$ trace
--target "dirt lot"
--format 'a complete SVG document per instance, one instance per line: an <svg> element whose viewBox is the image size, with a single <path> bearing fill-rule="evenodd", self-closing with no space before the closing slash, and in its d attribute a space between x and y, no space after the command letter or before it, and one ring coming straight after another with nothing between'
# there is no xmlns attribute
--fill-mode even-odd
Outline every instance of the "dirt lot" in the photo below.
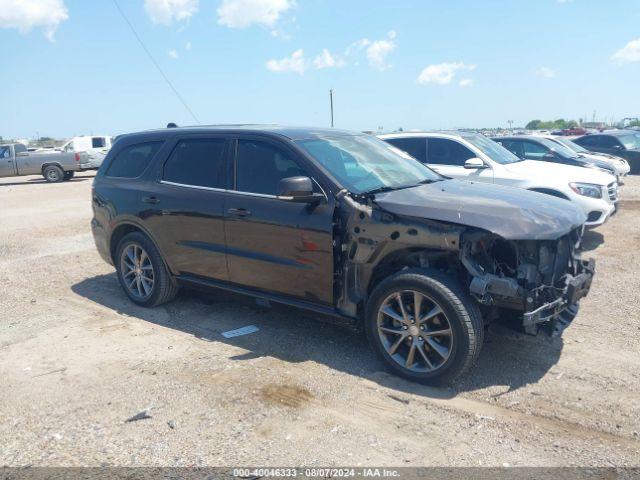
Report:
<svg viewBox="0 0 640 480"><path fill-rule="evenodd" d="M428 388L400 380L384 372L361 337L337 327L317 322L302 312L282 307L265 310L250 300L221 293L186 292L170 305L150 310L134 307L120 290L112 267L102 262L95 250L89 228L91 175L83 175L65 184L46 184L36 177L0 179L0 465L155 465L159 466L300 465L455 465L599 465L640 465L640 254L640 178L631 178L621 190L622 206L618 216L586 237L587 250L598 262L597 277L577 319L560 340L524 336L497 326L491 328L477 367L453 389ZM220 332L254 324L260 332L227 340ZM125 424L126 419L148 407L150 418Z"/></svg>

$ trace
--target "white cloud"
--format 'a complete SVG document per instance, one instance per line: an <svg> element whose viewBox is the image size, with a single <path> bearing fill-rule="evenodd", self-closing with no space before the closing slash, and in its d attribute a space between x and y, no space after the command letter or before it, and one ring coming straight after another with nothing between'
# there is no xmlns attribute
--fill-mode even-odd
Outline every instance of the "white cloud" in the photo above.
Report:
<svg viewBox="0 0 640 480"><path fill-rule="evenodd" d="M468 78L464 78L459 81L459 86L462 87L469 87L473 86L474 82L473 79Z"/></svg>
<svg viewBox="0 0 640 480"><path fill-rule="evenodd" d="M269 27L274 27L283 14L295 5L295 0L223 0L221 5L217 8L218 18L218 23L231 28L245 28L257 24Z"/></svg>
<svg viewBox="0 0 640 480"><path fill-rule="evenodd" d="M175 49L172 49L167 52L167 54L168 56L173 59L178 59L179 57L179 55Z"/></svg>
<svg viewBox="0 0 640 480"><path fill-rule="evenodd" d="M636 62L640 62L640 38L638 38L629 42L622 48L613 54L612 60L621 65L624 64Z"/></svg>
<svg viewBox="0 0 640 480"><path fill-rule="evenodd" d="M381 71L391 67L386 62L387 56L396 48L396 44L395 40L396 36L396 32L392 30L388 34L387 39L375 41L369 44L366 49L366 55L370 66ZM367 39L364 39L359 42L368 41Z"/></svg>
<svg viewBox="0 0 640 480"><path fill-rule="evenodd" d="M14 28L23 33L29 32L32 28L39 27L43 28L45 35L50 42L54 41L55 32L60 24L68 19L68 11L63 0L0 0L0 28Z"/></svg>
<svg viewBox="0 0 640 480"><path fill-rule="evenodd" d="M169 25L174 21L182 21L187 20L197 12L199 7L199 0L145 0L144 7L153 22L160 24Z"/></svg>
<svg viewBox="0 0 640 480"><path fill-rule="evenodd" d="M189 41L187 42L186 42L185 46L185 50L187 51L191 51L192 47L192 43Z"/></svg>
<svg viewBox="0 0 640 480"><path fill-rule="evenodd" d="M549 79L555 77L556 73L553 69L549 67L544 66L538 68L534 70L534 73L538 76Z"/></svg>
<svg viewBox="0 0 640 480"><path fill-rule="evenodd" d="M363 39L356 41L349 45L345 51L345 55L348 56L352 54L360 51L371 44L371 43L368 39L364 38Z"/></svg>
<svg viewBox="0 0 640 480"><path fill-rule="evenodd" d="M328 49L324 48L319 55L314 58L313 64L316 69L331 68L339 68L345 66L346 64L345 60L342 58L331 54Z"/></svg>
<svg viewBox="0 0 640 480"><path fill-rule="evenodd" d="M477 66L472 64L468 65L462 62L455 62L451 63L445 62L445 63L429 65L423 69L418 78L418 83L423 84L427 84L431 83L439 85L446 85L450 84L459 70L473 71ZM470 86L468 85L461 85L462 86Z"/></svg>
<svg viewBox="0 0 640 480"><path fill-rule="evenodd" d="M287 72L293 72L303 76L306 65L303 49L297 49L290 57L286 57L278 60L274 59L268 60L266 63L266 68L271 71L276 73Z"/></svg>

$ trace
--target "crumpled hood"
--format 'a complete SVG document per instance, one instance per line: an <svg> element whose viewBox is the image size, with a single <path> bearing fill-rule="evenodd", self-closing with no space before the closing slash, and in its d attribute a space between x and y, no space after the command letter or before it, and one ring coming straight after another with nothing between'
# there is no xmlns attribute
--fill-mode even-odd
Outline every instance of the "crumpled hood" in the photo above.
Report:
<svg viewBox="0 0 640 480"><path fill-rule="evenodd" d="M449 222L484 229L509 240L547 240L556 239L566 234L586 221L585 214L569 201L543 194L511 187L458 180L445 180L411 188L396 190L375 195L375 203L388 212L398 215Z"/></svg>
<svg viewBox="0 0 640 480"><path fill-rule="evenodd" d="M541 176L543 178L561 180L563 184L570 182L590 183L605 186L615 181L614 177L608 173L597 169L587 168L548 162L529 160L526 160L509 164L504 166L508 171L517 174L523 178L532 178Z"/></svg>

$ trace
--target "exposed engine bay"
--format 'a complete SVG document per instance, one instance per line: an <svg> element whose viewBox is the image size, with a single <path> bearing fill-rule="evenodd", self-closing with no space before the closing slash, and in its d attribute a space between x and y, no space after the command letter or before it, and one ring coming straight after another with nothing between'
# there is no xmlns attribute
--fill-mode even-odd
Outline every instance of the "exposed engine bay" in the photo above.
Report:
<svg viewBox="0 0 640 480"><path fill-rule="evenodd" d="M522 314L522 326L527 334L537 334L542 325L549 326L548 333L558 335L575 316L578 301L588 293L595 269L594 260L585 261L580 258L579 249L584 226L580 225L555 239L506 239L499 235L481 228L445 221L399 215L382 208L369 198L353 197L346 193L340 198L341 208L336 210L335 227L336 288L337 308L347 315L354 315L358 305L377 280L408 267L436 268L457 277L461 284L468 286L470 295L477 300L484 312L497 316L505 309Z"/></svg>
<svg viewBox="0 0 640 480"><path fill-rule="evenodd" d="M582 228L578 228L556 240L531 241L527 240L515 241L507 241L495 235L478 232L468 232L463 235L460 259L472 278L469 286L470 292L481 304L523 311L523 327L527 333L536 334L540 325L547 322L556 320L562 311L575 304L588 293L595 268L594 260L583 261L578 252L582 234ZM565 325L552 325L552 333L558 333Z"/></svg>

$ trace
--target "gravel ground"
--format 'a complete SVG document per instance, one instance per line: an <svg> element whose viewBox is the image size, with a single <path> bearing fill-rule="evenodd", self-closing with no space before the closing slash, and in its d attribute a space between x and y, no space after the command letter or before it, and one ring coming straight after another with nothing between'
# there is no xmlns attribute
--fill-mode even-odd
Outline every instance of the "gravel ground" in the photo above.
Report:
<svg viewBox="0 0 640 480"><path fill-rule="evenodd" d="M120 290L112 267L100 261L89 232L91 174L83 174L64 184L46 184L36 177L0 179L0 313L0 465L71 466L125 465L130 466L330 465L447 466L509 465L548 466L639 466L640 462L640 256L631 249L640 243L640 177L629 178L621 191L621 211L605 225L586 234L587 254L596 257L599 270L590 294L583 302L580 314L560 340L526 336L492 325L477 366L452 390L414 385L385 373L360 336L313 319L301 311L282 307L262 308L249 299L222 293L185 292L167 306L146 310L133 306ZM260 332L225 340L221 332L248 325L258 325ZM131 422L124 421L147 408L147 418Z"/></svg>

